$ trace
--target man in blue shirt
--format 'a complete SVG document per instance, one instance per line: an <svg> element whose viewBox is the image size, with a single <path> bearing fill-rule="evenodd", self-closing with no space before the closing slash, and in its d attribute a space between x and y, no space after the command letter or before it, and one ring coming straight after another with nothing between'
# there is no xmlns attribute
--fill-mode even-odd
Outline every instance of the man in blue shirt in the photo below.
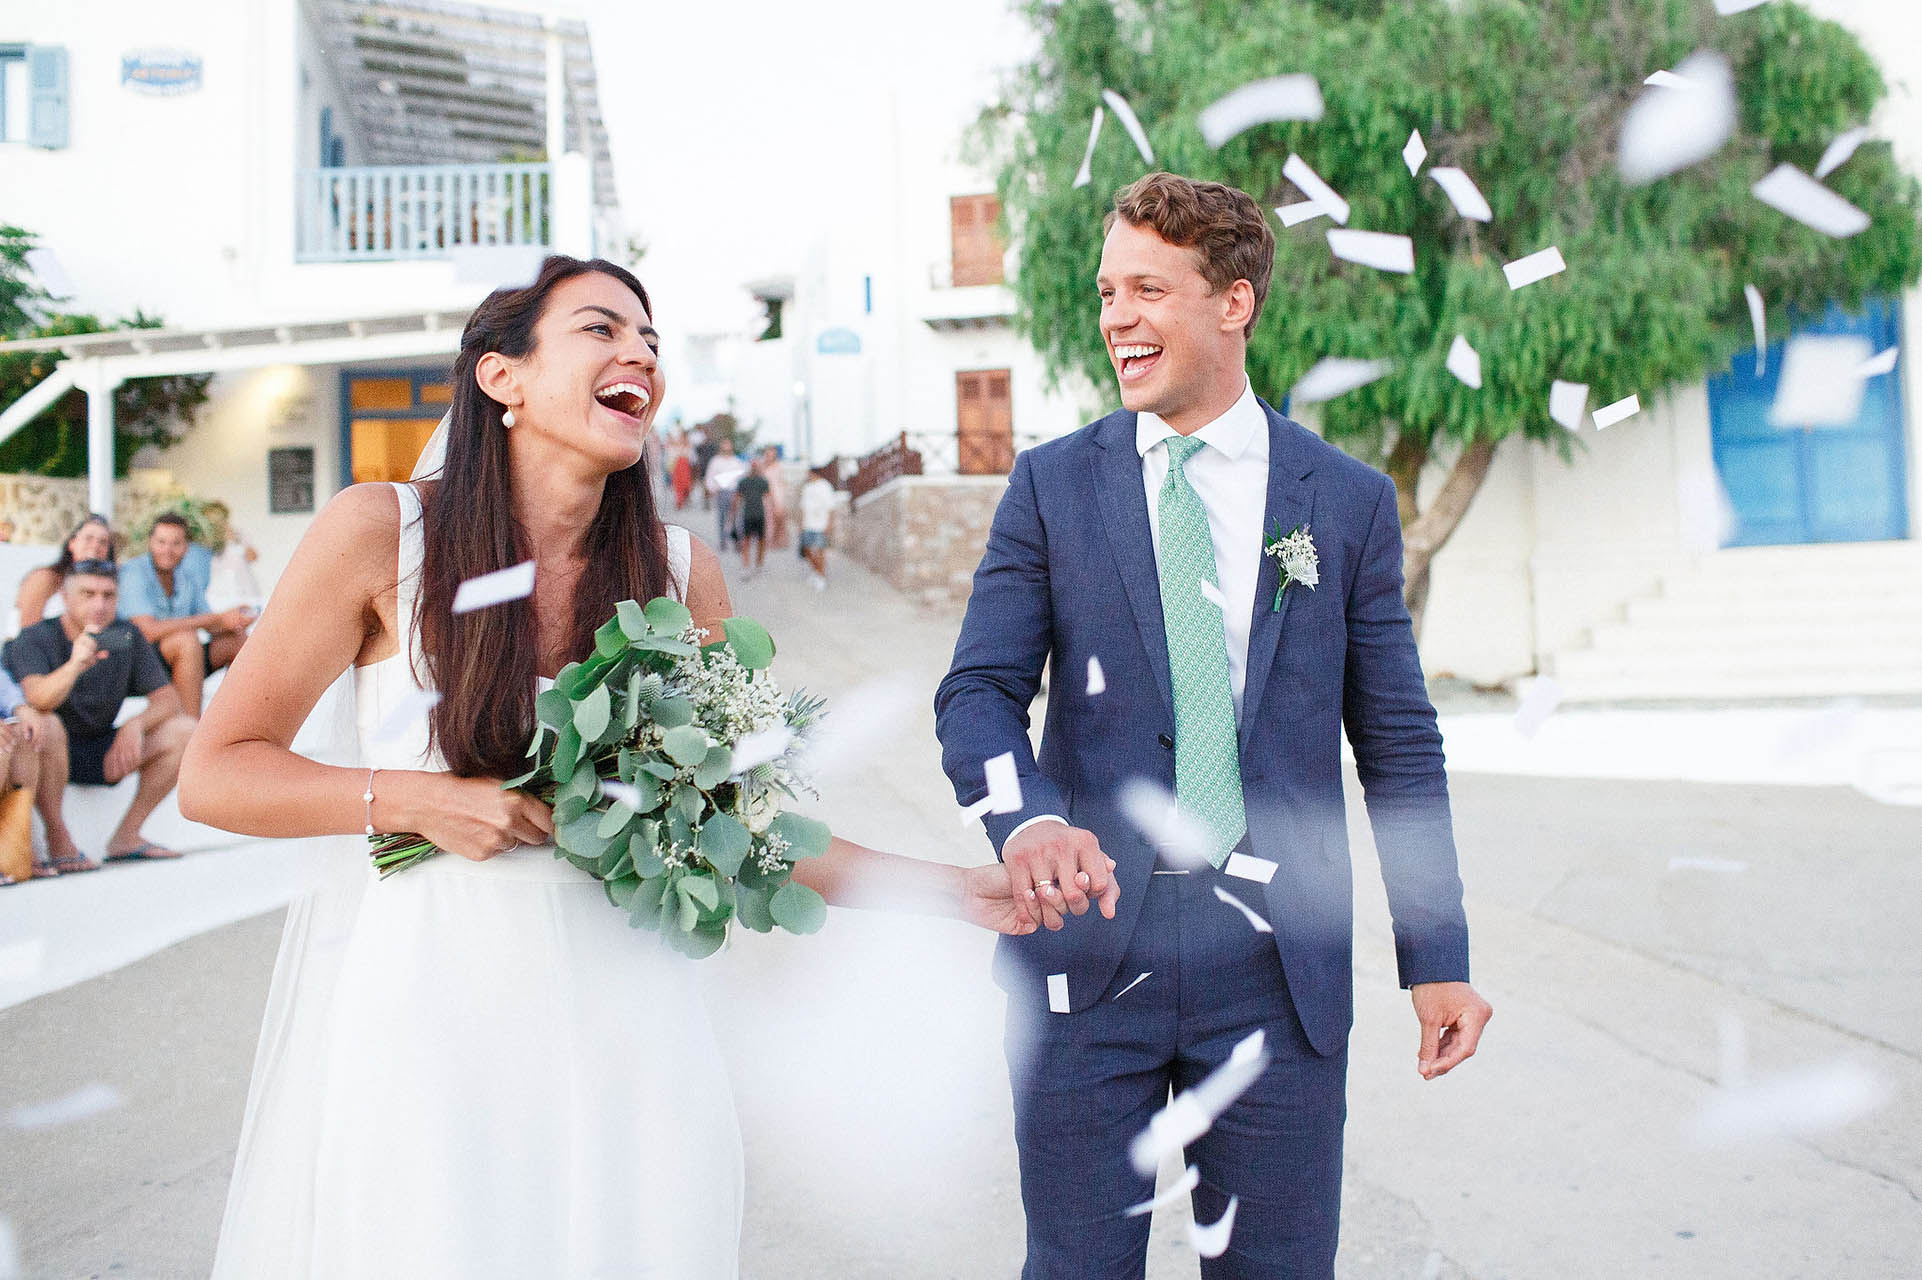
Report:
<svg viewBox="0 0 1922 1280"><path fill-rule="evenodd" d="M171 512L157 516L148 538L148 553L127 562L120 570L120 611L158 650L170 669L183 712L195 721L201 715L205 677L233 662L256 615L246 607L215 613L206 599L208 577L196 569L185 519ZM200 642L200 631L209 632L209 641Z"/></svg>

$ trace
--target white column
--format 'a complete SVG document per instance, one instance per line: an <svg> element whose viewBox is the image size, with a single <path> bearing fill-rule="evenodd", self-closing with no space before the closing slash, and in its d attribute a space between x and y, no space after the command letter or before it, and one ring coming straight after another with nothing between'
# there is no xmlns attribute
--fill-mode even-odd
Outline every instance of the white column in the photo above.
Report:
<svg viewBox="0 0 1922 1280"><path fill-rule="evenodd" d="M88 406L88 489L90 510L110 518L113 514L115 461L114 456L114 394L119 380L110 378L98 361L90 361L88 367L78 382L86 391Z"/></svg>
<svg viewBox="0 0 1922 1280"><path fill-rule="evenodd" d="M553 165L566 150L565 121L566 88L564 48L557 15L551 14L545 19L546 31L546 154L548 162Z"/></svg>

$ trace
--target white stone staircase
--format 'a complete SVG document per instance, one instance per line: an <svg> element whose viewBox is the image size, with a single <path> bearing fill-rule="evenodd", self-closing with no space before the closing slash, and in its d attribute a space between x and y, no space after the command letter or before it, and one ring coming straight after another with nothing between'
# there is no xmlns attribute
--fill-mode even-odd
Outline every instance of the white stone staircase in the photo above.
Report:
<svg viewBox="0 0 1922 1280"><path fill-rule="evenodd" d="M1543 664L1568 701L1785 698L1922 694L1922 543L1910 541L1732 549L1713 553L1663 578L1657 594L1628 602L1621 619L1592 628L1589 643L1552 653Z"/></svg>

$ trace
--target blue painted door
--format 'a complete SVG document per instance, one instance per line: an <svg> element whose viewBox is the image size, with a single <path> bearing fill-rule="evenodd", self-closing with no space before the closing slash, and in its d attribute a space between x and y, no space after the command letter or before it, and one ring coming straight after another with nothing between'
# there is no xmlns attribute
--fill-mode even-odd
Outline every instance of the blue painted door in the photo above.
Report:
<svg viewBox="0 0 1922 1280"><path fill-rule="evenodd" d="M1768 421L1786 343L1778 342L1768 347L1765 373L1756 377L1752 350L1737 354L1729 371L1708 380L1714 461L1736 516L1728 545L1768 545L1901 539L1908 534L1905 449L1900 387L1902 369L1867 380L1858 418L1846 426L1799 429L1774 428ZM1876 353L1900 344L1896 303L1873 299L1858 315L1849 315L1833 304L1818 322L1797 326L1797 334L1860 335Z"/></svg>

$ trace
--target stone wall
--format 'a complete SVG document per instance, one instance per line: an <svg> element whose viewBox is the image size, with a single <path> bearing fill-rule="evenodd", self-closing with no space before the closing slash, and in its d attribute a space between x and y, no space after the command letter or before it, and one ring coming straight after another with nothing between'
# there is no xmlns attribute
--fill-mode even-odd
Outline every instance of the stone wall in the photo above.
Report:
<svg viewBox="0 0 1922 1280"><path fill-rule="evenodd" d="M964 604L970 595L972 577L981 557L996 506L1007 486L1005 476L902 476L863 496L841 515L842 529L837 548L904 592L927 604Z"/></svg>
<svg viewBox="0 0 1922 1280"><path fill-rule="evenodd" d="M0 518L12 519L15 529L11 540L16 543L58 545L88 513L88 481L83 478L59 478L21 474L0 474ZM114 527L118 534L137 526L156 509L186 495L169 471L135 467L127 477L116 481Z"/></svg>

